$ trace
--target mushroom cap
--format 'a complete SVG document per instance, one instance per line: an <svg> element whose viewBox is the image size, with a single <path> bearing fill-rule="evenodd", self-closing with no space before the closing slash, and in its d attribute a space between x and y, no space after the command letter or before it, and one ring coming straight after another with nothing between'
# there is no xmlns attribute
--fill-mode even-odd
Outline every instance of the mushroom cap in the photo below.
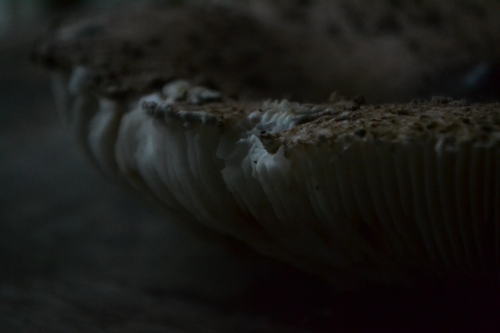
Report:
<svg viewBox="0 0 500 333"><path fill-rule="evenodd" d="M269 89L271 98L288 89L298 92L305 83L314 87L301 95L311 97L325 88L322 80L313 81L316 72L307 64L284 64L300 70L293 74L309 80L297 84L296 77L272 74L280 61L264 59L243 67L241 57L249 52L244 43L241 53L230 47L221 49L235 51L215 71L210 53L198 56L192 47L174 43L169 38L176 38L187 43L192 19L213 20L195 11L186 16L154 12L150 19L164 19L165 27L180 28L160 42L145 38L155 45L165 45L152 52L129 42L149 35L141 29L112 29L108 23L103 29L82 22L61 29L42 44L37 56L54 70L54 87L63 117L90 160L108 176L126 183L146 194L171 211L247 243L259 251L344 285L374 281L388 283L431 277L497 275L500 262L500 104L469 104L444 98L406 104L365 105L359 101L334 101L312 104L291 102L285 99L257 100ZM270 45L284 42L275 35L259 32L262 27L256 23L249 31L258 33ZM264 81L271 80L271 89L238 78L256 72ZM216 82L217 89L202 84L192 73L206 68L207 77ZM223 27L207 25L214 37L230 28L223 23ZM234 88L241 92L239 100L232 97ZM123 71L115 74L114 69L124 67Z"/></svg>

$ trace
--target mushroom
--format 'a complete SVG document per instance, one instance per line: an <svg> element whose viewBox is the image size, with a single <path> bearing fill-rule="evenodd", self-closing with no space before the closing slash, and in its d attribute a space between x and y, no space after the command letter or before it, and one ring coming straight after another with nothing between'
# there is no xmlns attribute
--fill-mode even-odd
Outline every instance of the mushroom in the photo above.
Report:
<svg viewBox="0 0 500 333"><path fill-rule="evenodd" d="M311 104L279 98L286 89L306 100L315 100L326 90L318 68L307 62L282 64L280 59L264 59L242 65L246 55L253 55L253 41L258 40L270 50L277 43L292 51L291 61L316 59L317 54L293 57L298 50L286 38L278 39L277 31L232 13L225 22L215 24L212 16L195 10L191 12L152 12L146 21L159 20L174 33L161 35L139 24L133 29L118 15L105 24L103 19L79 22L62 28L42 43L37 54L38 59L53 69L53 81L59 107L65 120L89 159L106 175L132 186L174 213L247 243L258 251L323 277L341 286L352 287L366 282L387 283L406 283L428 278L497 276L500 260L500 103L473 104L442 98L406 104L365 105L359 101L334 101ZM222 34L239 22L245 22L248 40L238 44L196 53L191 42L206 46L221 36L235 40ZM276 76L270 68L281 70L296 68L296 72ZM251 75L264 80L258 83L243 80ZM263 100L268 82L269 99ZM189 25L199 19L205 24ZM206 76L200 80L197 70ZM199 41L199 34L208 40ZM241 93L235 98L234 89Z"/></svg>

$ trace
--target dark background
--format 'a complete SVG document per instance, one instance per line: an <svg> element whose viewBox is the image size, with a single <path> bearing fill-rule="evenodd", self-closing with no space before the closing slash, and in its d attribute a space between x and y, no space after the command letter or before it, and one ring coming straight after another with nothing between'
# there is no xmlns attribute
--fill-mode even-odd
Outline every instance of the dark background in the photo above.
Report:
<svg viewBox="0 0 500 333"><path fill-rule="evenodd" d="M337 295L323 282L286 266L264 258L237 244L203 239L180 227L172 217L163 216L136 196L104 180L82 158L57 118L47 73L32 64L29 56L35 39L59 14L95 7L108 7L124 1L90 1L78 9L76 1L12 1L0 1L0 324L0 332L324 332L339 328L343 331L371 330L379 325L402 331L421 331L422 324L426 329L448 328L486 331L498 324L493 306L498 299L488 291L485 295L449 292L427 293L382 290Z"/></svg>

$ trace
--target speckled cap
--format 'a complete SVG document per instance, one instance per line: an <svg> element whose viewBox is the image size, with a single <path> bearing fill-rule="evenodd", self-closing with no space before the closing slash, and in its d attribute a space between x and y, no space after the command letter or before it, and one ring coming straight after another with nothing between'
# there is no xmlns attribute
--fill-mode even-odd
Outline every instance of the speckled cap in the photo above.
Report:
<svg viewBox="0 0 500 333"><path fill-rule="evenodd" d="M222 91L228 96L237 96L241 98L290 97L295 96L312 100L326 99L331 89L327 86L322 86L318 79L324 71L315 64L324 61L319 51L304 34L286 27L260 21L228 7L210 6L180 8L139 6L132 8L118 9L111 14L88 18L73 18L62 24L60 28L49 32L45 37L40 39L35 49L34 56L35 61L54 70L68 71L77 66L84 66L92 71L88 84L92 89L102 95L128 97L135 97L151 92L174 79L188 79L195 83L211 86ZM312 82L305 90L303 82ZM315 75L317 83L312 83Z"/></svg>

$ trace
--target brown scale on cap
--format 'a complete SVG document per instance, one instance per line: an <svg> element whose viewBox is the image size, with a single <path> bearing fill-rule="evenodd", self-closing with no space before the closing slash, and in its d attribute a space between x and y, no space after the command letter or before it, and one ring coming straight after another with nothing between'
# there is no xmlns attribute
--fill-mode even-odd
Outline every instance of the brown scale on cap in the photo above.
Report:
<svg viewBox="0 0 500 333"><path fill-rule="evenodd" d="M355 111L339 111L321 117L305 124L299 125L288 131L280 133L278 140L289 147L296 144L312 145L321 143L343 141L372 141L391 142L433 139L440 137L454 138L457 142L464 141L474 141L487 143L494 140L498 143L500 130L500 107L499 103L465 106L457 106L452 103L444 105L436 105L423 103L418 105L408 104L366 105ZM333 108L325 104L325 108Z"/></svg>
<svg viewBox="0 0 500 333"><path fill-rule="evenodd" d="M298 118L293 128L277 133L270 133L264 130L257 134L266 142L266 146L275 147L283 145L290 148L296 145L311 145L332 143L347 143L355 141L390 142L407 142L419 140L446 138L454 144L462 142L472 141L485 144L498 142L500 138L500 103L482 104L467 104L462 101L446 99L446 102L438 102L437 97L434 101L403 104L363 105L354 110L350 107L346 107L344 102L314 105L292 103L307 115ZM187 103L178 103L175 109L188 113L204 112L215 117L219 126L229 126L248 117L252 112L263 113L262 103L243 103L235 101L228 101L224 103L219 102L200 105L194 105ZM279 102L270 108L278 109Z"/></svg>

